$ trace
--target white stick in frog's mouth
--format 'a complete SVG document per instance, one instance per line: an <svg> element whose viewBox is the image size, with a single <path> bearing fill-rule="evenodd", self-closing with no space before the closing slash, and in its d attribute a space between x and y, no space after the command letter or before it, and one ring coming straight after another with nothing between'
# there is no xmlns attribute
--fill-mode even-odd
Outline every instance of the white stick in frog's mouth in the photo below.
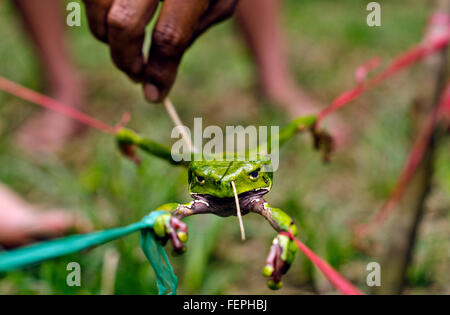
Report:
<svg viewBox="0 0 450 315"><path fill-rule="evenodd" d="M237 192L234 181L231 181L231 183L233 190L235 198L236 207L237 213L237 215L239 222L241 232L241 236L242 240L245 240L246 236L245 237L245 232L242 218L240 206L239 202L239 198Z"/></svg>

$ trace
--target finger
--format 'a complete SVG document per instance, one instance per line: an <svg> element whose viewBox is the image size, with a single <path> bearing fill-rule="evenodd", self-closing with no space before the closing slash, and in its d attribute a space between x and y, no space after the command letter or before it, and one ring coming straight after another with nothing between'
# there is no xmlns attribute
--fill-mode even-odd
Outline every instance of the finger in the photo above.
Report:
<svg viewBox="0 0 450 315"><path fill-rule="evenodd" d="M104 42L107 42L107 18L109 10L114 0L83 0L84 4L85 4L88 21L91 31L96 38Z"/></svg>
<svg viewBox="0 0 450 315"><path fill-rule="evenodd" d="M141 81L144 64L144 58L142 48L145 37L145 30L147 25L154 13L158 4L159 0L115 0L109 12L107 20L108 26L108 42L110 46L111 56L114 62L118 68L128 74L134 81Z"/></svg>
<svg viewBox="0 0 450 315"><path fill-rule="evenodd" d="M232 16L235 10L238 0L216 0L204 15L201 20L196 30L194 35L191 39L190 45L199 36L212 26L221 22L227 19Z"/></svg>
<svg viewBox="0 0 450 315"><path fill-rule="evenodd" d="M146 98L152 102L162 101L167 95L175 80L179 64L186 48L187 48L201 18L208 8L209 0L165 0L159 17L153 33L151 46L148 63L145 67L144 81L145 80L144 90Z"/></svg>

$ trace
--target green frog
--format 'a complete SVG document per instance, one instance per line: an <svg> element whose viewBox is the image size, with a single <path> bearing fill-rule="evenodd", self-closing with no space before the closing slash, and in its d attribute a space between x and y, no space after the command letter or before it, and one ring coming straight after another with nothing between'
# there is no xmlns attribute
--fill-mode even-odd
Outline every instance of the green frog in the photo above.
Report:
<svg viewBox="0 0 450 315"><path fill-rule="evenodd" d="M273 139L265 144L265 149L258 148L258 152L266 152L266 154L256 154L252 160L235 159L231 160L225 160L210 156L201 160L187 161L173 156L169 148L151 140L143 138L128 128L124 128L117 133L117 140L122 152L135 161L139 162L135 151L137 147L151 154L164 159L172 164L187 167L188 174L189 193L193 200L187 204L169 203L162 206L155 210L167 212L157 217L153 229L154 234L164 245L170 239L176 252L184 252L187 239L187 227L181 220L187 216L210 213L222 217L238 215L236 196L238 200L240 214L256 213L264 217L278 234L274 238L264 265L262 273L269 278L268 287L275 290L282 287L281 277L287 272L295 257L298 249L294 242L287 236L279 232L289 232L297 236L297 228L290 216L280 209L270 205L264 200L264 196L270 191L273 184L273 172L271 171L270 144ZM299 131L312 130L316 145L328 151L332 148L329 136L314 129L316 116L308 116L295 119L278 133L276 137L280 147Z"/></svg>

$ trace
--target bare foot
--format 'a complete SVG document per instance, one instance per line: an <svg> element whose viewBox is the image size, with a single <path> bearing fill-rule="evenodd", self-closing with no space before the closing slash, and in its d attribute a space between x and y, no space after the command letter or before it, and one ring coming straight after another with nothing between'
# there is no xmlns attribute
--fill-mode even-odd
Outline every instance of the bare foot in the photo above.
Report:
<svg viewBox="0 0 450 315"><path fill-rule="evenodd" d="M36 241L58 237L72 231L77 232L86 232L91 230L91 224L79 216L64 210L41 211L26 202L10 190L4 186L0 185L0 244L7 248L11 248L31 243Z"/></svg>
<svg viewBox="0 0 450 315"><path fill-rule="evenodd" d="M66 143L79 133L83 129L82 125L72 119L55 112L49 110L45 110L32 117L22 126L17 135L17 143L19 147L32 156L37 156L42 153L45 154L54 153L61 149L65 143ZM52 93L54 98L66 105L77 108L81 107L84 98L81 87L78 80L72 80L67 83L63 83L61 88L59 88L59 92Z"/></svg>

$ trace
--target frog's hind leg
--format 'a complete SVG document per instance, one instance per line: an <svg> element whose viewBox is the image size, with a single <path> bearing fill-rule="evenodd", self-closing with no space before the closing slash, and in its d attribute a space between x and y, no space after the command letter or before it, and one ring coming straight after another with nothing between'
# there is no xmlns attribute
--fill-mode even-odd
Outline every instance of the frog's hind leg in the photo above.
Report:
<svg viewBox="0 0 450 315"><path fill-rule="evenodd" d="M278 289L282 287L281 276L287 272L295 257L298 249L295 243L287 236L279 233L274 239L265 263L263 271L263 275L272 278L267 282L270 289ZM280 209L272 207L266 203L262 198L252 203L251 211L259 214L266 218L266 219L277 232L290 232L295 236L297 233L297 229L292 219L284 212Z"/></svg>

